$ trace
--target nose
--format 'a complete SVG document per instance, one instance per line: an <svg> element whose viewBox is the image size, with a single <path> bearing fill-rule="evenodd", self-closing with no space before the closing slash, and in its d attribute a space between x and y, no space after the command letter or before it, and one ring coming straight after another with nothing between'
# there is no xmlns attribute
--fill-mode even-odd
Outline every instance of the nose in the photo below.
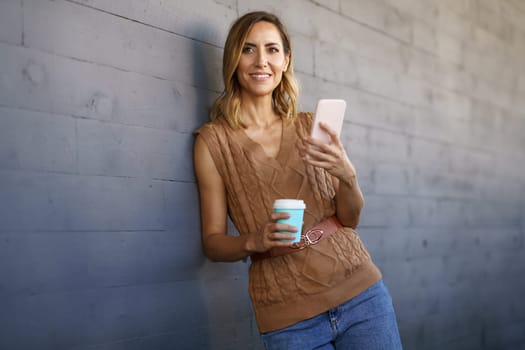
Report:
<svg viewBox="0 0 525 350"><path fill-rule="evenodd" d="M263 67L267 65L267 58L265 53L260 51L259 52L257 56L257 60L256 63L258 67Z"/></svg>

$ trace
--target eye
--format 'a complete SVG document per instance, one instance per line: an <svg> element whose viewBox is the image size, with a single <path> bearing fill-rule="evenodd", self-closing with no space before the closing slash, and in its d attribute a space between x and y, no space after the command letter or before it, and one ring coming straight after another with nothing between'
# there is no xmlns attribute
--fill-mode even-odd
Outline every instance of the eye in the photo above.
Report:
<svg viewBox="0 0 525 350"><path fill-rule="evenodd" d="M245 46L242 50L242 53L246 53L245 54L249 53L253 53L254 51L253 47L249 46Z"/></svg>
<svg viewBox="0 0 525 350"><path fill-rule="evenodd" d="M280 51L278 47L270 47L269 50L269 52L274 53L279 53Z"/></svg>

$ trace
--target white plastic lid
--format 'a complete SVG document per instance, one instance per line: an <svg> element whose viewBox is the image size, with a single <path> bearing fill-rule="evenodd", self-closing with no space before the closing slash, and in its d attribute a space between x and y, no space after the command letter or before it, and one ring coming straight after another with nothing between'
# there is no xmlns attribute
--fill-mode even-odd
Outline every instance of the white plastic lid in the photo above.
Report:
<svg viewBox="0 0 525 350"><path fill-rule="evenodd" d="M276 199L273 205L273 208L284 209L304 209L307 207L306 206L303 200L293 199Z"/></svg>

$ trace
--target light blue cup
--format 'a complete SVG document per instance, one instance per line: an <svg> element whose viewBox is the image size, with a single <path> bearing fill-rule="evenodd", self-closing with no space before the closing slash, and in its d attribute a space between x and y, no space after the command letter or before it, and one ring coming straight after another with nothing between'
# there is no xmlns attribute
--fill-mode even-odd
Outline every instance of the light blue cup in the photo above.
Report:
<svg viewBox="0 0 525 350"><path fill-rule="evenodd" d="M299 230L296 232L280 231L281 233L290 234L294 234L296 235L295 239L289 242L300 242L301 236L302 227L305 205L304 200L288 199L278 199L274 202L273 209L274 212L284 212L289 214L291 216L287 219L281 219L277 220L278 223L282 223L290 225L295 227Z"/></svg>

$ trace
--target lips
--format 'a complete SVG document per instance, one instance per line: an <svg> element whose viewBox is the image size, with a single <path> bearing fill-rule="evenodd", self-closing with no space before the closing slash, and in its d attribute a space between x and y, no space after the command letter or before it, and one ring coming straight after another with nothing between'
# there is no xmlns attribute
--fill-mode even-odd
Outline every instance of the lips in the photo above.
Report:
<svg viewBox="0 0 525 350"><path fill-rule="evenodd" d="M248 75L255 80L265 80L269 78L270 78L271 74L267 73L252 73Z"/></svg>

